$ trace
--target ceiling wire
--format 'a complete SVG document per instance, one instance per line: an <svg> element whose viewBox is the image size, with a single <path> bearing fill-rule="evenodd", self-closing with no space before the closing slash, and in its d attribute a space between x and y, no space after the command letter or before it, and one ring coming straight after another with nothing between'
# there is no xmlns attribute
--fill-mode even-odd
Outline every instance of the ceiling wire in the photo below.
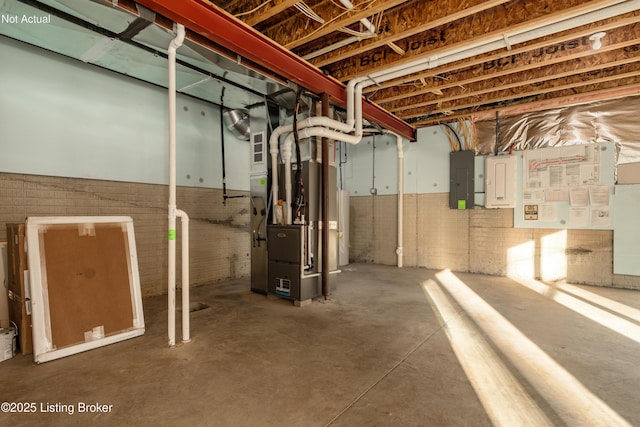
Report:
<svg viewBox="0 0 640 427"><path fill-rule="evenodd" d="M325 20L321 17L309 6L305 3L303 2L299 2L294 5L294 7L306 16L311 19L321 24L325 24Z"/></svg>
<svg viewBox="0 0 640 427"><path fill-rule="evenodd" d="M365 21L369 24L369 26L365 25L367 27L367 31L357 31L345 26L336 31L346 33L356 38L353 42L360 42L367 39L378 37L379 29L381 27L384 11L372 14L371 21L367 18L360 19L361 28ZM351 12L363 11L372 6L376 0L370 1L363 9L359 9L354 6L350 8L338 3L334 0L330 0L332 4L337 7L345 11L328 22L332 22L346 13ZM385 44L397 54L401 56L405 55L407 52L391 40ZM302 38L302 40L309 37L322 28L324 27L322 26ZM344 46L340 43L335 44L337 45ZM339 47L337 46L331 50L337 49ZM311 57L307 58L308 54L305 59L311 59Z"/></svg>
<svg viewBox="0 0 640 427"><path fill-rule="evenodd" d="M460 138L456 130L448 123L444 122L440 124L445 126L445 132L449 140L453 152L454 151L461 151L464 149ZM454 136L458 143L456 147L454 141Z"/></svg>
<svg viewBox="0 0 640 427"><path fill-rule="evenodd" d="M358 37L362 39L371 38L377 37L377 34L369 31L364 32L353 30L347 27L343 27L338 30L338 31Z"/></svg>
<svg viewBox="0 0 640 427"><path fill-rule="evenodd" d="M298 40L303 40L312 36L330 24L333 23L341 18L345 15L351 12L365 10L375 4L376 0L370 0L363 9L358 8L358 9L355 8L346 10L334 17L326 21L322 24L316 29L311 32Z"/></svg>
<svg viewBox="0 0 640 427"><path fill-rule="evenodd" d="M257 11L268 4L271 3L272 0L268 0L263 3L262 3L253 9L252 10L236 14L234 16L239 18L240 17L248 15L253 13Z"/></svg>

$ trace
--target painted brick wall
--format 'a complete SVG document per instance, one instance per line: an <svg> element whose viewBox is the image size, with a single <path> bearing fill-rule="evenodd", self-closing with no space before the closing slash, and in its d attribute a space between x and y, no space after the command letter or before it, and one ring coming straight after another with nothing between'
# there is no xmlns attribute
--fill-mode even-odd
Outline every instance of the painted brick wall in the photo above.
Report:
<svg viewBox="0 0 640 427"><path fill-rule="evenodd" d="M167 271L167 207L168 195L166 186L145 184L0 173L0 239L6 239L6 223L23 222L27 216L89 216L122 215L131 216L134 221L141 284L143 296L166 293ZM190 216L190 283L194 285L220 281L225 279L249 276L250 268L249 202L247 198L228 199L225 207L222 202L222 190L186 187L177 187L177 205ZM177 281L180 282L180 243L178 242L178 262ZM178 239L180 239L180 224L178 220ZM232 192L236 196L242 192Z"/></svg>
<svg viewBox="0 0 640 427"><path fill-rule="evenodd" d="M403 245L404 265L439 269L448 268L452 270L504 276L518 275L546 280L565 279L569 282L635 289L640 289L640 277L613 275L613 231L598 230L513 229L513 209L487 209L480 207L470 210L450 210L448 206L448 193L404 194L404 241ZM350 198L351 210L350 233L350 260L356 262L369 262L390 265L396 264L395 252L397 231L395 221L397 209L395 196L358 196Z"/></svg>
<svg viewBox="0 0 640 427"><path fill-rule="evenodd" d="M435 269L449 268L456 271L468 271L469 255L469 219L467 211L450 210L448 206L448 193L436 193L428 195L418 195L416 210L412 212L405 212L405 216L413 214L416 218L417 229L416 230L417 236L415 248L418 266ZM405 251L413 249L405 246ZM405 230L405 234L411 230Z"/></svg>
<svg viewBox="0 0 640 427"><path fill-rule="evenodd" d="M397 196L384 195L372 197L350 197L350 258L362 262L369 262L389 265L393 265L396 261L397 233Z"/></svg>

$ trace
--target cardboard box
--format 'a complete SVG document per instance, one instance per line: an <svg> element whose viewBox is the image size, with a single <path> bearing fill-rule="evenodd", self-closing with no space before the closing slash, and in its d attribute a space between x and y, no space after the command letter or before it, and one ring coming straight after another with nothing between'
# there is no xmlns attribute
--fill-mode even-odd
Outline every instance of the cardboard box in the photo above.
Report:
<svg viewBox="0 0 640 427"><path fill-rule="evenodd" d="M0 328L8 328L10 325L8 307L7 284L8 280L7 275L8 275L7 252L7 242L4 240L0 240Z"/></svg>
<svg viewBox="0 0 640 427"><path fill-rule="evenodd" d="M23 355L29 354L33 353L31 308L31 303L25 240L25 224L7 224L8 262L8 283L9 317L18 327L18 348Z"/></svg>

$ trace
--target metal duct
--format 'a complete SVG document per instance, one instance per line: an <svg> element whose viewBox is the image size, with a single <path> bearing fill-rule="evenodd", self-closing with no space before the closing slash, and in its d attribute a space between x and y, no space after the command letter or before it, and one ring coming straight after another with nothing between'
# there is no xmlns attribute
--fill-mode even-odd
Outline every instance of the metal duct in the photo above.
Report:
<svg viewBox="0 0 640 427"><path fill-rule="evenodd" d="M344 84L332 77L326 75L318 68L286 49L210 2L204 2L200 0L186 0L177 2L173 0L138 0L136 1L172 20L185 23L190 30L203 36L213 42L229 49L244 58L272 71L283 79L290 80L314 93L328 93L334 102L343 106L347 104ZM371 101L363 100L363 113L367 118L397 133L410 140L415 141L415 129L411 126Z"/></svg>
<svg viewBox="0 0 640 427"><path fill-rule="evenodd" d="M250 138L250 125L249 116L248 112L242 110L232 109L225 109L223 115L223 119L225 124L230 131L239 138L248 141Z"/></svg>

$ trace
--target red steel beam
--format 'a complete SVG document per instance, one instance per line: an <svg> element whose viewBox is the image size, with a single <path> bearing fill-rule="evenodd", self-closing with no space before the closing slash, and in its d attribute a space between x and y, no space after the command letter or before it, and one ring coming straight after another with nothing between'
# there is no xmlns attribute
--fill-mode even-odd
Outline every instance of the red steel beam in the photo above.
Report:
<svg viewBox="0 0 640 427"><path fill-rule="evenodd" d="M286 49L223 10L206 0L136 0L142 5L174 21L247 59L269 69L286 79L317 94L327 93L333 102L343 107L346 107L346 90L345 85L333 78L324 74L321 70ZM365 100L363 107L364 117L412 141L416 141L415 128L375 104Z"/></svg>

